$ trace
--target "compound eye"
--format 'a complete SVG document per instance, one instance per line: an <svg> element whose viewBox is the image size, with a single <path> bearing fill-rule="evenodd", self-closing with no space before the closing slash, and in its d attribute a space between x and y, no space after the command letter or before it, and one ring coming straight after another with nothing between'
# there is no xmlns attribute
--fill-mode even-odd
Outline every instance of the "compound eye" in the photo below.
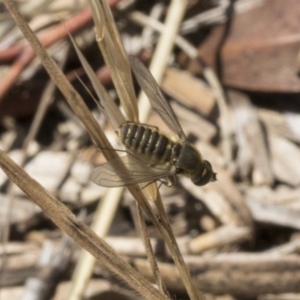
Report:
<svg viewBox="0 0 300 300"><path fill-rule="evenodd" d="M203 162L203 166L199 171L199 173L192 180L196 186L202 186L210 182L212 182L216 180L216 173L213 172L211 164L208 161L204 160Z"/></svg>
<svg viewBox="0 0 300 300"><path fill-rule="evenodd" d="M212 173L212 166L210 162L206 160L204 160L203 163L205 164L205 168Z"/></svg>
<svg viewBox="0 0 300 300"><path fill-rule="evenodd" d="M210 180L208 181L213 182L217 180L217 173L213 172L213 170L212 166L210 162L205 160L204 162L206 166L207 171L208 170L211 175Z"/></svg>

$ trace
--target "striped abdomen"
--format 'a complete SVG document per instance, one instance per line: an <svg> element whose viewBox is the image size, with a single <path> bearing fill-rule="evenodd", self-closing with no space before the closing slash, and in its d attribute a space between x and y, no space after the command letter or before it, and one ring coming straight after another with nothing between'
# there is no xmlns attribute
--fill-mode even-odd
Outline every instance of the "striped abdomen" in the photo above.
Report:
<svg viewBox="0 0 300 300"><path fill-rule="evenodd" d="M154 164L173 165L177 159L179 155L182 144L173 141L154 127L148 126L143 124L128 122L121 126L118 130L118 134L122 142L127 148L133 152L141 154L145 159L149 160L149 164Z"/></svg>

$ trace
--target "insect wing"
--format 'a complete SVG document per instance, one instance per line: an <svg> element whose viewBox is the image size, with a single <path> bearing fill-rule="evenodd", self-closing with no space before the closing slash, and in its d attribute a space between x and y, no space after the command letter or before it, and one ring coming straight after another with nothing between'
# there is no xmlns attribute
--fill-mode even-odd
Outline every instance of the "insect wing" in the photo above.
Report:
<svg viewBox="0 0 300 300"><path fill-rule="evenodd" d="M129 60L133 71L140 86L147 96L152 106L169 128L179 136L182 140L186 140L186 137L176 116L173 110L170 105L166 100L163 95L156 81L148 69L144 66L142 62L135 57L129 55Z"/></svg>
<svg viewBox="0 0 300 300"><path fill-rule="evenodd" d="M104 164L97 167L92 173L91 178L93 182L101 186L108 187L116 187L145 182L157 180L165 177L170 176L175 174L175 170L167 168L163 166L153 166L155 167L148 166L141 160L131 155L127 155L110 161Z"/></svg>

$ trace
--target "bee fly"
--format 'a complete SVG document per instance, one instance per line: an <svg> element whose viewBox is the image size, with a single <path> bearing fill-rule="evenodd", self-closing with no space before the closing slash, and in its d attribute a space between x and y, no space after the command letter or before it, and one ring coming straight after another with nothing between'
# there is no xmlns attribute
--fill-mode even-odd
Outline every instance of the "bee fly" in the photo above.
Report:
<svg viewBox="0 0 300 300"><path fill-rule="evenodd" d="M137 58L129 57L131 66L139 84L149 99L153 107L161 117L166 124L177 136L169 136L163 133L156 127L144 124L132 122L126 122L117 129L117 133L121 141L128 151L128 155L113 160L97 167L92 174L92 180L97 184L102 186L113 187L122 186L167 178L171 181L172 177L181 174L191 179L194 184L200 186L204 185L210 182L216 181L216 173L213 172L211 164L207 160L203 160L201 154L192 144L188 142L175 114L171 107L162 94L158 85L149 71Z"/></svg>

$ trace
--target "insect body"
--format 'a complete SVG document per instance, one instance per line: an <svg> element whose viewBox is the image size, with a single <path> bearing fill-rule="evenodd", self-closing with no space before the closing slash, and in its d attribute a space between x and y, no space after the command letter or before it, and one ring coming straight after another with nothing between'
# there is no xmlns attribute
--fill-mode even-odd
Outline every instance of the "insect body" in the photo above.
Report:
<svg viewBox="0 0 300 300"><path fill-rule="evenodd" d="M148 162L147 165L153 167L157 165L161 165L170 170L175 169L176 174L181 174L191 178L192 181L197 185L203 185L212 180L215 180L210 163L202 160L201 156L198 150L191 144L178 139L178 140L168 136L161 132L155 127L145 125L131 122L128 122L119 128L118 134L122 142L128 150L141 156Z"/></svg>
<svg viewBox="0 0 300 300"><path fill-rule="evenodd" d="M112 187L115 186L122 186L136 183L147 182L173 176L179 174L189 177L195 185L204 185L211 181L216 181L216 173L213 172L211 164L207 161L202 159L200 152L190 143L187 141L182 129L172 109L163 96L155 80L145 66L136 58L130 57L130 63L140 85L148 97L154 109L158 112L169 128L175 132L176 136L169 136L163 133L156 127L139 123L131 122L126 122L117 129L117 133L121 141L129 152L129 155L113 160L96 168L92 175L92 180L99 185Z"/></svg>
<svg viewBox="0 0 300 300"><path fill-rule="evenodd" d="M161 132L155 127L149 126L142 124L128 122L119 128L118 133L122 143L126 146L126 148L132 152L140 155L147 159L150 165L155 165L159 164L164 165L167 167L171 167L173 164L173 162L177 160L181 147L180 143L174 141Z"/></svg>

